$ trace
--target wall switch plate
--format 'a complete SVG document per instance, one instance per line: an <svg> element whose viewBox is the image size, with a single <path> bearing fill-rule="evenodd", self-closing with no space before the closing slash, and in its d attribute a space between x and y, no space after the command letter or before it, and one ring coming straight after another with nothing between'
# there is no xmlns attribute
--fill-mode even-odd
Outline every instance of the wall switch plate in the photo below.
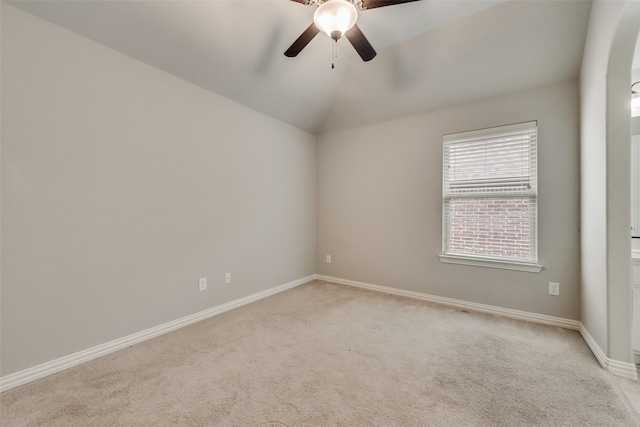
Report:
<svg viewBox="0 0 640 427"><path fill-rule="evenodd" d="M331 259L331 255L326 255L326 263L329 264L332 262Z"/></svg>
<svg viewBox="0 0 640 427"><path fill-rule="evenodd" d="M199 289L200 291L204 291L207 290L207 278L200 278L199 281Z"/></svg>
<svg viewBox="0 0 640 427"><path fill-rule="evenodd" d="M548 292L550 295L559 296L560 290L560 284L555 282L549 282L549 285Z"/></svg>
<svg viewBox="0 0 640 427"><path fill-rule="evenodd" d="M231 283L231 273L225 273L224 279L224 283L227 284Z"/></svg>

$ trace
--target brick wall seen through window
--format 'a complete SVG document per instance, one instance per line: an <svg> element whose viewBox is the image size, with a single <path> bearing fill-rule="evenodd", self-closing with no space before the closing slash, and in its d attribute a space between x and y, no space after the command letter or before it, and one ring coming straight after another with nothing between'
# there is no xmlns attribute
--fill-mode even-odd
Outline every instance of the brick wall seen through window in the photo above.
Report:
<svg viewBox="0 0 640 427"><path fill-rule="evenodd" d="M443 250L443 254L533 262L537 262L537 126L535 122L513 125L446 136L444 141L443 182Z"/></svg>

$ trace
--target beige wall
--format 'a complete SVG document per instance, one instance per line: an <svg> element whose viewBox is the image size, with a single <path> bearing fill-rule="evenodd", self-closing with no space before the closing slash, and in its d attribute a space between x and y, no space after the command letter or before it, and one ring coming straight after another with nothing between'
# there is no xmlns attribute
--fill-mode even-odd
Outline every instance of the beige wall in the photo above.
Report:
<svg viewBox="0 0 640 427"><path fill-rule="evenodd" d="M631 134L634 135L640 135L640 116L638 117L633 117L631 120Z"/></svg>
<svg viewBox="0 0 640 427"><path fill-rule="evenodd" d="M317 236L317 269L320 274L498 306L573 319L580 319L579 294L579 146L578 87L577 83L567 83L509 95L455 108L354 129L324 134L318 139ZM539 274L440 263L437 255L441 252L442 137L446 134L538 119L539 145L539 259L544 268ZM561 290L559 298L548 295L548 281L560 282ZM332 264L325 264L325 254L332 254Z"/></svg>
<svg viewBox="0 0 640 427"><path fill-rule="evenodd" d="M2 3L2 201L1 375L5 375L315 273L315 137L251 110ZM209 291L198 292L199 277L209 278ZM232 272L232 285L223 285L223 273Z"/></svg>
<svg viewBox="0 0 640 427"><path fill-rule="evenodd" d="M582 322L604 352L608 354L607 303L606 192L606 98L606 71L608 54L615 29L615 23L619 17L622 2L595 2L592 7L581 72L581 217L582 289L581 300Z"/></svg>

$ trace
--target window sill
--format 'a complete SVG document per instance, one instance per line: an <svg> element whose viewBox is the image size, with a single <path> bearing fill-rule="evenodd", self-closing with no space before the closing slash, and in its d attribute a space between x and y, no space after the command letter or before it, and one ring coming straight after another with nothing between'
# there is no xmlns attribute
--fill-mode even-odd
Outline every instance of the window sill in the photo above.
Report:
<svg viewBox="0 0 640 427"><path fill-rule="evenodd" d="M465 265L501 269L538 273L542 270L543 266L538 264L528 263L522 263L510 261L495 260L491 259L470 257L455 255L446 255L442 254L438 255L442 263Z"/></svg>

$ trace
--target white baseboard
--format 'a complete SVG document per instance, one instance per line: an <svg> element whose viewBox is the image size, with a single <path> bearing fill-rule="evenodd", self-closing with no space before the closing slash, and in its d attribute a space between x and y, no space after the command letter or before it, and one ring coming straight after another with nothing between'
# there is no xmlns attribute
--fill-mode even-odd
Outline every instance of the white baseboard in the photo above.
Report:
<svg viewBox="0 0 640 427"><path fill-rule="evenodd" d="M638 379L637 369L635 364L608 358L590 334L583 324L579 321L500 307L437 296L394 288L323 275L316 275L317 279L329 282L362 288L426 301L460 308L522 320L579 331L588 346L602 367L613 374L632 379Z"/></svg>
<svg viewBox="0 0 640 427"><path fill-rule="evenodd" d="M637 367L634 363L622 362L615 359L608 358L583 324L581 324L580 332L583 338L602 367L613 374L623 377L633 379L638 379Z"/></svg>
<svg viewBox="0 0 640 427"><path fill-rule="evenodd" d="M581 324L580 331L581 335L601 366L605 369L608 369L608 358L583 324Z"/></svg>
<svg viewBox="0 0 640 427"><path fill-rule="evenodd" d="M623 362L613 359L609 358L607 367L605 369L615 375L631 379L636 380L638 379L638 375L637 366L632 363Z"/></svg>
<svg viewBox="0 0 640 427"><path fill-rule="evenodd" d="M78 365L119 350L203 320L295 287L315 279L315 274L291 282L268 289L191 315L136 333L65 356L0 378L0 393Z"/></svg>
<svg viewBox="0 0 640 427"><path fill-rule="evenodd" d="M315 274L193 314L158 326L44 363L0 378L0 393L20 386L122 349L242 306L303 284L315 279L397 295L470 310L580 331L587 344L603 368L616 375L628 378L637 379L636 365L607 358L604 353L580 321L550 316L437 296L422 293L327 276Z"/></svg>
<svg viewBox="0 0 640 427"><path fill-rule="evenodd" d="M395 288L371 284L333 277L328 276L318 275L317 279L339 284L363 288L386 293L413 298L444 305L450 306L517 319L574 330L580 330L580 321L556 317L523 311L504 308L500 307L461 300L443 297Z"/></svg>

